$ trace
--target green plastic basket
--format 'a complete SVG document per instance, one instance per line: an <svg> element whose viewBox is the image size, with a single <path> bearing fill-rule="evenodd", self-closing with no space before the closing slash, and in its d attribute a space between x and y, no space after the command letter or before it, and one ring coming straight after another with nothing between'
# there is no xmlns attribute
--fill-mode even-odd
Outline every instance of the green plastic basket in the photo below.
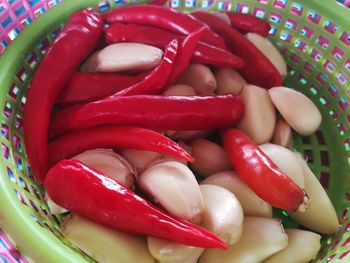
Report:
<svg viewBox="0 0 350 263"><path fill-rule="evenodd" d="M349 105L350 93L350 11L331 0L237 0L230 1L214 0L172 0L169 5L184 11L192 11L199 8L207 10L229 10L246 13L250 13L269 21L272 26L270 38L279 48L283 54L289 67L289 74L286 80L286 86L292 87L304 93L314 101L323 115L322 127L316 134L309 137L294 136L294 147L305 154L310 166L326 189L336 209L342 226L338 234L334 236L324 236L322 249L314 262L350 262L350 217L348 213L350 205L350 188L349 184L350 164L350 109ZM103 12L127 3L122 0L65 0L40 17L23 31L7 49L0 59L0 115L1 127L0 142L1 146L0 163L0 227L12 241L24 257L35 262L84 262L93 260L72 246L62 235L59 228L60 219L51 215L42 195L43 190L36 182L30 170L24 150L22 126L23 106L28 85L43 55L54 39L63 23L73 12L83 8L90 7ZM47 1L55 4L60 1ZM136 1L130 0L130 5Z"/></svg>

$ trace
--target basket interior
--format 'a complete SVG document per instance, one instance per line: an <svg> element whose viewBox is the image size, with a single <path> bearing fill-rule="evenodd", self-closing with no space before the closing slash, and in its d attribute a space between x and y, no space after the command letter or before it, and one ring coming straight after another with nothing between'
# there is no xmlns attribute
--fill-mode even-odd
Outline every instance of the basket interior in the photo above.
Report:
<svg viewBox="0 0 350 263"><path fill-rule="evenodd" d="M348 212L350 205L350 190L348 180L350 168L350 109L349 105L350 51L350 33L343 25L350 24L350 19L343 16L345 11L332 2L320 3L315 0L294 1L290 0L242 0L236 1L188 0L184 1L172 0L169 5L184 11L192 11L199 8L212 11L217 10L231 10L237 12L250 13L269 21L272 26L270 33L271 40L279 47L290 69L285 84L302 92L311 98L322 112L323 120L320 129L313 135L308 137L294 136L294 148L303 153L307 157L309 165L318 177L335 205L342 226L338 234L332 237L324 236L322 250L314 261L319 262L338 260L349 263L350 257L350 219ZM71 253L76 254L79 261L91 260L74 247L63 237L58 226L61 219L51 215L43 197L43 190L35 181L27 161L23 142L22 120L26 91L37 66L60 30L60 24L56 24L55 29L46 35L41 35L41 39L26 52L18 56L13 66L13 75L4 77L9 81L1 82L0 95L0 122L1 127L0 142L1 146L0 159L0 225L17 243L21 252L26 256L31 257L30 251L34 249L30 243L18 238L18 233L25 231L27 237L38 235L51 237L48 252L42 256L43 262L56 262L53 255L60 246L73 247ZM102 12L127 3L119 0L109 1L88 0L94 8ZM14 25L6 36L11 40L30 23L24 16L22 22ZM69 1L65 1L67 17L71 11ZM282 211L276 212L283 216L286 224L291 224ZM12 230L24 223L25 229ZM4 59L0 61L0 69L4 62L13 63ZM51 2L53 6L60 1L42 1ZM5 42L1 41L2 48L6 48Z"/></svg>

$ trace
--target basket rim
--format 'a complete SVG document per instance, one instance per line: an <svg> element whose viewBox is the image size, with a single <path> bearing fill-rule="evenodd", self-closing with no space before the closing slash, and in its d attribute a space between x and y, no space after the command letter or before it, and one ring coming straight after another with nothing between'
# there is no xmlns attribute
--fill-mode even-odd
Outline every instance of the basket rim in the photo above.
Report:
<svg viewBox="0 0 350 263"><path fill-rule="evenodd" d="M16 198L11 187L5 187L11 185L7 176L0 176L0 225L6 234L7 234L16 241L17 246L24 255L38 262L86 262L82 257L66 246L62 246L61 242L58 238L48 231L44 232L41 227L30 218L23 211L24 207ZM37 43L45 36L54 30L57 26L65 21L69 16L73 12L96 5L101 0L68 1L68 0L60 3L37 19L24 30L10 45L2 55L0 59L0 94L6 94L12 82L12 77L16 74L18 69L23 63L25 59L24 54L28 54ZM336 1L298 0L301 5L331 17L338 24L350 23L349 11ZM0 157L0 171L6 171L6 164ZM0 110L4 107L5 100L0 100Z"/></svg>

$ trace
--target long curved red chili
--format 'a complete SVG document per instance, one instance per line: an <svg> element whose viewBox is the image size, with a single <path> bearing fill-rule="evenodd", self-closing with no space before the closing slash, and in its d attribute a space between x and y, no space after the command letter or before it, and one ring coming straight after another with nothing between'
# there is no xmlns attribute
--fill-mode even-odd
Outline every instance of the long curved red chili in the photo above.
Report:
<svg viewBox="0 0 350 263"><path fill-rule="evenodd" d="M137 126L154 130L211 130L219 128L231 127L237 123L242 117L244 109L242 99L238 96L230 94L225 95L209 96L167 96L145 95L116 97L93 102L82 105L78 105L65 108L57 112L53 115L50 129L50 135L54 137L63 134L67 132L95 126L109 124Z"/></svg>
<svg viewBox="0 0 350 263"><path fill-rule="evenodd" d="M63 30L43 59L38 68L32 80L24 109L24 137L28 159L34 174L40 182L42 181L47 171L47 156L48 152L47 145L47 141L49 121L54 102L66 83L77 67L92 50L95 46L103 29L103 23L100 15L93 11L84 10L73 14L68 21Z"/></svg>
<svg viewBox="0 0 350 263"><path fill-rule="evenodd" d="M70 158L84 151L99 148L123 148L143 150L158 152L168 156L191 162L195 160L191 156L176 143L167 137L159 133L146 129L136 127L108 125L109 126L99 126L67 134L53 141L49 145L49 166L52 166L61 160Z"/></svg>
<svg viewBox="0 0 350 263"><path fill-rule="evenodd" d="M185 39L183 35L174 33L158 28L151 26L131 24L115 23L108 27L105 31L106 41L110 44L122 42L136 42L155 46L159 48L164 48L174 38L181 40ZM197 63L206 64L218 67L224 67L239 68L243 66L244 62L242 59L225 50L213 46L201 41L199 41L191 59L192 63Z"/></svg>
<svg viewBox="0 0 350 263"><path fill-rule="evenodd" d="M45 179L45 186L49 196L54 202L72 212L78 214L96 222L127 232L157 237L166 239L192 246L208 248L226 248L229 246L215 235L200 227L181 219L177 219L166 214L147 201L121 185L114 179L77 161L71 160L63 160L54 166L48 173Z"/></svg>
<svg viewBox="0 0 350 263"><path fill-rule="evenodd" d="M268 156L264 154L256 144L243 133L241 131L234 129L228 129L221 132L221 136L224 148L235 170L241 179L260 197L267 202L276 207L290 211L295 211L304 209L308 200L303 190L297 185L274 164Z"/></svg>
<svg viewBox="0 0 350 263"><path fill-rule="evenodd" d="M271 28L270 24L266 21L255 16L250 14L246 14L230 12L225 12L231 23L231 26L243 34L250 33L248 32L253 32L258 34L264 37L267 37Z"/></svg>
<svg viewBox="0 0 350 263"><path fill-rule="evenodd" d="M197 11L191 14L196 18L202 21L211 27L216 32L222 36L233 53L245 60L245 64L242 68L238 70L249 83L268 89L272 87L281 86L282 84L282 78L278 71L272 63L249 41L236 30L228 25L220 18L210 13Z"/></svg>
<svg viewBox="0 0 350 263"><path fill-rule="evenodd" d="M75 72L66 85L64 89L60 94L56 101L56 105L70 105L80 103L84 103L89 102L109 96L127 88L143 80L150 72L141 73L137 75L125 75L113 73L105 73L79 72Z"/></svg>
<svg viewBox="0 0 350 263"><path fill-rule="evenodd" d="M117 8L104 15L104 19L111 24L118 22L121 23L131 23L145 25L149 25L161 28L176 33L187 35L204 25L203 23L195 19L187 14L181 13L169 7L150 5L134 5ZM225 50L227 49L223 39L208 28L203 37L202 41Z"/></svg>

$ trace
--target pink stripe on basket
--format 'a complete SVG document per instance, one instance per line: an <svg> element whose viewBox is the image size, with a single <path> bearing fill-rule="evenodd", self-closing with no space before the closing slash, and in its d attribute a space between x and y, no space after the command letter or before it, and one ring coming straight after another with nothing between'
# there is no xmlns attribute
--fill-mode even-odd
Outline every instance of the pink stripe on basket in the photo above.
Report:
<svg viewBox="0 0 350 263"><path fill-rule="evenodd" d="M0 229L0 262L17 263L29 263L15 248L11 243L10 241Z"/></svg>

